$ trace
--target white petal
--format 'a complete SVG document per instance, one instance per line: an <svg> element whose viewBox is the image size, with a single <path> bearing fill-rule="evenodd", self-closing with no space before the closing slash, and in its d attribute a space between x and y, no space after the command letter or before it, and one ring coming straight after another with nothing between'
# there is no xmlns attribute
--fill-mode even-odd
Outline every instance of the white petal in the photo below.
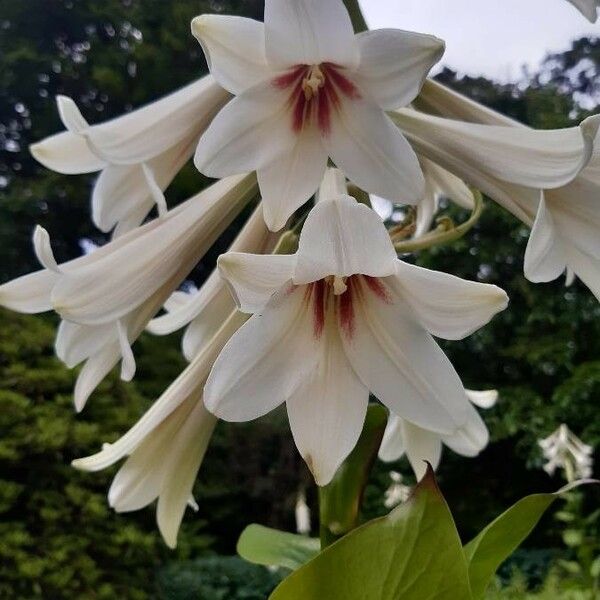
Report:
<svg viewBox="0 0 600 600"><path fill-rule="evenodd" d="M357 377L345 356L335 321L331 320L326 326L320 339L319 358L314 371L308 374L287 402L287 410L294 439L300 453L309 467L318 486L323 486L328 484L341 464L353 449L361 433L366 415L369 393L367 389Z"/></svg>
<svg viewBox="0 0 600 600"><path fill-rule="evenodd" d="M600 262L598 259L581 252L576 247L569 247L565 249L566 259L569 266L600 302Z"/></svg>
<svg viewBox="0 0 600 600"><path fill-rule="evenodd" d="M469 123L427 115L410 109L402 109L395 113L396 121L411 140L419 140L428 147L433 146L436 152L444 152L454 156L454 160L468 161L489 175L515 184L538 188L555 188L567 184L582 170L589 161L593 147L594 128L599 124L596 118L585 126L554 130L535 130L527 128L484 125ZM441 164L433 155L429 157Z"/></svg>
<svg viewBox="0 0 600 600"><path fill-rule="evenodd" d="M148 327L149 331L157 335L166 335L178 330L197 318L210 322L211 318L205 319L201 316L208 306L215 304L234 308L234 304L226 287L216 268L196 294L187 295L187 301L176 310L171 307L166 307L170 312L152 321ZM259 205L249 219L228 250L235 252L251 252L268 253L272 251L279 237L269 232L265 225L261 205Z"/></svg>
<svg viewBox="0 0 600 600"><path fill-rule="evenodd" d="M537 216L530 236L525 255L525 276L532 282L545 282L554 280L566 270L566 261L564 249L555 231L552 216L547 209L545 199L541 199Z"/></svg>
<svg viewBox="0 0 600 600"><path fill-rule="evenodd" d="M387 282L395 294L402 298L410 305L423 327L437 337L454 340L461 339L469 335L489 322L493 316L508 306L508 295L497 286L464 280L452 275L423 268L398 260L396 275Z"/></svg>
<svg viewBox="0 0 600 600"><path fill-rule="evenodd" d="M335 168L327 168L320 184L316 200L320 202L328 200L337 200L344 196L348 196L348 187L346 178L343 172Z"/></svg>
<svg viewBox="0 0 600 600"><path fill-rule="evenodd" d="M145 162L161 154L195 132L196 137L201 134L215 114L226 102L228 95L215 81L211 76L207 76L159 100L125 115L95 126L89 126L82 117L73 101L64 97L59 97L59 109L66 127L74 133L84 136L93 152L103 160L112 164L131 165Z"/></svg>
<svg viewBox="0 0 600 600"><path fill-rule="evenodd" d="M492 407L496 404L498 400L499 394L497 390L475 391L466 389L467 398L476 406L484 409L488 409Z"/></svg>
<svg viewBox="0 0 600 600"><path fill-rule="evenodd" d="M53 135L37 143L30 146L30 151L36 160L49 169L64 174L76 174L96 172L102 169L108 164L91 151L85 139L81 136L68 131Z"/></svg>
<svg viewBox="0 0 600 600"><path fill-rule="evenodd" d="M406 106L417 96L429 71L441 58L445 49L445 42L433 36L394 29L382 29L358 34L357 39L361 57L357 80L361 88L367 90L382 108L389 110Z"/></svg>
<svg viewBox="0 0 600 600"><path fill-rule="evenodd" d="M0 305L11 310L23 313L31 314L44 312L52 310L51 292L59 276L57 273L44 269L39 271L23 276L8 282L0 286Z"/></svg>
<svg viewBox="0 0 600 600"><path fill-rule="evenodd" d="M94 223L104 232L110 231L119 223L135 214L143 215L136 226L141 222L157 201L164 203L164 197L162 193L193 154L198 138L194 135L188 137L157 157L141 165L112 165L103 170L94 187L92 198L92 212ZM157 186L154 191L151 186Z"/></svg>
<svg viewBox="0 0 600 600"><path fill-rule="evenodd" d="M394 414L390 413L379 451L378 456L383 462L393 462L401 458L405 452L405 446L403 436L402 419Z"/></svg>
<svg viewBox="0 0 600 600"><path fill-rule="evenodd" d="M449 199L460 206L467 209L472 209L474 206L473 194L465 183L460 179L445 169L430 160L423 158L421 162L426 183L435 194Z"/></svg>
<svg viewBox="0 0 600 600"><path fill-rule="evenodd" d="M172 450L172 445L185 419L189 416L190 408L189 401L180 406L149 434L132 453L118 471L111 485L108 496L110 506L118 512L128 512L138 510L153 502L159 496L169 464L168 458ZM194 402L198 403L199 399Z"/></svg>
<svg viewBox="0 0 600 600"><path fill-rule="evenodd" d="M111 165L104 169L95 184L92 196L92 217L95 225L102 231L107 232L113 229L118 222L125 217L136 207L146 206L146 215L154 205L140 165L129 165L125 166Z"/></svg>
<svg viewBox="0 0 600 600"><path fill-rule="evenodd" d="M238 422L253 420L267 413L286 401L313 369L317 359L316 355L317 341L313 333L312 317L305 304L305 289L301 287L295 288L285 288L276 295L262 312L254 315L228 342L215 363L207 382L204 393L205 406L216 416L228 421Z"/></svg>
<svg viewBox="0 0 600 600"><path fill-rule="evenodd" d="M346 67L354 67L358 63L359 55L350 18L341 0L266 0L265 7L266 52L269 63L278 67L287 67L300 64L315 65L325 62L330 62Z"/></svg>
<svg viewBox="0 0 600 600"><path fill-rule="evenodd" d="M195 318L191 321L184 334L182 340L182 351L186 360L191 361L212 338L217 332L223 323L235 310L235 304L230 296L228 291L224 289L222 298L221 294L212 302Z"/></svg>
<svg viewBox="0 0 600 600"><path fill-rule="evenodd" d="M65 363L68 368L72 368L88 358L96 354L109 344L114 345L118 340L117 331L113 323L96 326L85 326L65 321L61 321L57 334L55 344L55 351L58 358Z"/></svg>
<svg viewBox="0 0 600 600"><path fill-rule="evenodd" d="M424 190L424 180L416 155L407 141L381 109L370 101L362 99L343 102L340 110L333 113L331 133L323 139L332 159L351 181L364 190L393 201L408 204L416 204L422 197Z"/></svg>
<svg viewBox="0 0 600 600"><path fill-rule="evenodd" d="M415 108L423 112L461 121L491 125L500 125L525 128L523 124L481 104L455 91L432 79L427 79L424 84L418 97L414 103Z"/></svg>
<svg viewBox="0 0 600 600"><path fill-rule="evenodd" d="M175 277L175 288L219 236L254 193L255 185L253 176L236 177L218 182L174 210L156 223L151 222L127 236L114 241L95 252L83 267L70 269L62 276L52 292L52 297L55 309L67 320L92 325L118 320L139 306Z"/></svg>
<svg viewBox="0 0 600 600"><path fill-rule="evenodd" d="M204 407L199 399L171 445L166 475L157 504L157 521L159 529L167 545L172 549L176 546L179 527L190 498L192 494L192 488L217 421Z"/></svg>
<svg viewBox="0 0 600 600"><path fill-rule="evenodd" d="M456 453L463 456L472 457L477 456L487 445L489 441L489 434L486 425L474 408L466 423L453 434L442 438L443 443Z"/></svg>
<svg viewBox="0 0 600 600"><path fill-rule="evenodd" d="M218 264L221 275L229 285L229 289L239 309L243 312L252 314L264 308L277 291L281 289L285 283L291 280L296 262L296 256L290 255L263 255L229 252L219 257Z"/></svg>
<svg viewBox="0 0 600 600"><path fill-rule="evenodd" d="M430 230L434 218L437 213L439 205L438 196L431 188L427 179L426 180L426 190L425 195L421 202L417 206L417 214L415 224L415 230L414 237L419 238Z"/></svg>
<svg viewBox="0 0 600 600"><path fill-rule="evenodd" d="M164 309L170 313L176 312L187 306L198 292L176 291L169 298L164 305Z"/></svg>
<svg viewBox="0 0 600 600"><path fill-rule="evenodd" d="M219 177L256 170L266 166L282 155L292 149L296 138L292 128L292 117L288 111L286 94L273 85L258 84L231 100L219 113L201 138L194 159L197 169L207 176Z"/></svg>
<svg viewBox="0 0 600 600"><path fill-rule="evenodd" d="M402 424L403 426L403 436L406 449L406 454L418 480L423 478L427 469L427 462L430 463L433 469L437 469L441 458L442 448L442 443L439 434L423 429L409 422L404 420Z"/></svg>
<svg viewBox="0 0 600 600"><path fill-rule="evenodd" d="M209 346L204 349L142 417L127 433L114 443L105 445L101 452L91 456L73 461L73 466L79 469L89 471L99 471L132 454L148 436L180 406L188 399L201 397L203 385L211 365L225 342L239 326L242 321L238 318L232 318L222 328Z"/></svg>
<svg viewBox="0 0 600 600"><path fill-rule="evenodd" d="M374 195L370 195L371 205L373 209L380 217L384 222L391 218L393 214L394 210L394 204L388 200Z"/></svg>
<svg viewBox="0 0 600 600"><path fill-rule="evenodd" d="M575 6L590 22L595 23L598 17L598 10L600 7L600 3L596 0L568 0L571 4Z"/></svg>
<svg viewBox="0 0 600 600"><path fill-rule="evenodd" d="M424 428L442 433L451 433L464 423L469 404L461 382L449 360L428 333L414 319L412 310L402 300L383 289L380 294L373 293L364 282L352 285L353 325L345 328L350 332L342 336L347 355L356 373L373 394L394 413ZM387 281L381 280L382 285Z"/></svg>
<svg viewBox="0 0 600 600"><path fill-rule="evenodd" d="M204 51L210 71L220 85L232 93L237 95L271 76L272 71L267 64L265 53L265 29L263 23L250 19L236 16L216 15L203 15L193 19L191 25L193 34L200 43Z"/></svg>
<svg viewBox="0 0 600 600"><path fill-rule="evenodd" d="M320 201L308 215L300 237L297 259L293 280L297 285L319 280L331 275L342 277L358 274L374 276L386 276L395 272L396 254L386 229L378 215L366 206L358 203L352 197L346 196L336 200Z"/></svg>
<svg viewBox="0 0 600 600"><path fill-rule="evenodd" d="M121 358L120 348L118 343L113 343L88 359L78 375L74 391L74 404L77 412L81 412L85 406L90 396L102 381L119 361Z"/></svg>
<svg viewBox="0 0 600 600"><path fill-rule="evenodd" d="M600 237L597 233L600 229L600 204L597 200L600 196L600 167L597 176L591 163L575 180L562 188L545 192L546 208L552 215L553 221L563 240L577 247L580 251L600 259Z"/></svg>
<svg viewBox="0 0 600 600"><path fill-rule="evenodd" d="M154 319L149 323L147 328L149 332L155 335L168 335L186 326L214 304L227 304L231 308L230 312L235 308L233 300L226 302L231 297L219 274L215 270L199 290L193 294L184 294L177 292L171 296L169 302L165 304L165 310L171 311ZM185 296L186 301L175 307L172 299L175 294Z"/></svg>
<svg viewBox="0 0 600 600"><path fill-rule="evenodd" d="M277 231L284 227L289 217L313 195L319 186L327 165L327 154L325 150L319 133L316 128L309 128L297 135L295 143L291 150L278 157L274 161L258 170L258 179L264 203L264 216L268 227L273 231Z"/></svg>
<svg viewBox="0 0 600 600"><path fill-rule="evenodd" d="M34 230L33 239L33 243L36 257L42 266L50 271L59 274L61 273L51 247L49 234L44 228L38 225Z"/></svg>
<svg viewBox="0 0 600 600"><path fill-rule="evenodd" d="M125 381L131 381L135 375L136 367L135 357L134 357L128 337L127 327L121 319L117 323L117 329L119 345L122 358L121 375L121 379Z"/></svg>

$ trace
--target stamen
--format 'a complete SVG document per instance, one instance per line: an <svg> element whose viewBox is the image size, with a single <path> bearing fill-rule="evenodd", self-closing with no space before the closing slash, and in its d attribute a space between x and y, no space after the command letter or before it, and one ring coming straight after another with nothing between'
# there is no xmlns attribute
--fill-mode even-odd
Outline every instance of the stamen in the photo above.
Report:
<svg viewBox="0 0 600 600"><path fill-rule="evenodd" d="M342 277L335 276L333 280L333 285L334 295L338 296L343 294L347 291L346 278Z"/></svg>
<svg viewBox="0 0 600 600"><path fill-rule="evenodd" d="M302 80L302 87L306 101L310 101L314 97L318 95L319 91L325 84L325 76L318 65L313 65L310 69L307 76Z"/></svg>

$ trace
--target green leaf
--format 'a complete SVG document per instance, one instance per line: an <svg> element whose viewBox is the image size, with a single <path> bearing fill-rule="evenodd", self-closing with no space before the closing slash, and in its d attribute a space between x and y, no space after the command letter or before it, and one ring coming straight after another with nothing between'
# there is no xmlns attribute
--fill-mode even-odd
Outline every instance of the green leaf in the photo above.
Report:
<svg viewBox="0 0 600 600"><path fill-rule="evenodd" d="M355 530L320 553L317 557L284 580L271 596L271 600L366 600L467 600L471 598L468 579L468 569L458 534L447 505L436 484L433 472L430 468L427 475L417 487L409 500L385 517L370 522Z"/></svg>
<svg viewBox="0 0 600 600"><path fill-rule="evenodd" d="M238 554L248 562L268 566L279 566L294 570L300 567L317 555L320 550L320 543L318 539L293 534L269 528L256 524L251 524L243 531L238 541L237 548Z"/></svg>
<svg viewBox="0 0 600 600"><path fill-rule="evenodd" d="M331 483L320 489L319 496L321 539L324 547L356 528L359 522L362 497L387 424L388 412L382 405L370 404L368 410L363 431L355 448L336 473Z"/></svg>
<svg viewBox="0 0 600 600"><path fill-rule="evenodd" d="M469 576L474 600L482 599L491 580L499 566L503 563L531 532L550 505L564 493L577 486L577 483L566 487L556 493L535 494L522 499L498 517L484 529L470 542L464 548L466 557L469 564ZM580 483L591 483L591 481L585 481Z"/></svg>

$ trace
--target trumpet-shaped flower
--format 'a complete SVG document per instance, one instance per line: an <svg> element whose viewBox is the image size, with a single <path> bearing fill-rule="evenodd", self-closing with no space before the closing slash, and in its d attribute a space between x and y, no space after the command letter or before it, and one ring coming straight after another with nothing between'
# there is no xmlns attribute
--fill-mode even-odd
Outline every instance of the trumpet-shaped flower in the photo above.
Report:
<svg viewBox="0 0 600 600"><path fill-rule="evenodd" d="M270 229L279 230L291 214L317 190L330 157L356 185L383 198L416 204L423 193L423 178L415 155L403 136L396 130L384 111L408 105L418 93L427 73L443 54L444 43L431 36L390 29L354 34L349 16L341 0L265 0L265 24L239 17L206 15L193 19L192 30L204 49L212 74L221 85L236 96L217 116L201 139L195 157L195 165L206 175L218 177L256 169L265 207L265 219Z"/></svg>
<svg viewBox="0 0 600 600"><path fill-rule="evenodd" d="M205 406L218 417L231 421L255 420L285 401L295 442L319 485L326 485L355 444L362 429L370 390L393 411L414 424L448 435L466 424L469 407L460 379L431 335L459 340L485 324L508 303L505 292L494 286L470 282L398 261L386 228L375 213L344 194L345 186L334 171L330 171L316 207L310 212L301 234L298 252L291 256L230 253L219 258L219 267L242 311L254 314L227 344L215 364L205 388Z"/></svg>
<svg viewBox="0 0 600 600"><path fill-rule="evenodd" d="M223 325L217 333L202 349L188 367L147 412L123 437L111 444L106 444L99 453L86 458L76 460L72 463L78 469L95 472L106 468L126 458L114 479L109 492L109 503L118 513L138 510L158 499L156 512L158 526L167 544L172 548L176 546L178 532L187 504L194 506L192 487L217 421L204 407L202 400L202 388L214 359L227 340L244 320L243 315L233 314Z"/></svg>
<svg viewBox="0 0 600 600"><path fill-rule="evenodd" d="M156 203L161 214L166 213L166 204L163 193L177 173L192 156L198 140L218 110L227 102L229 95L209 75L157 101L123 116L97 125L88 125L73 100L64 96L57 96L59 113L67 131L54 135L31 146L32 155L43 165L55 171L66 174L88 173L101 171L92 195L92 215L94 223L106 233L116 227L115 236L120 235L139 225Z"/></svg>
<svg viewBox="0 0 600 600"><path fill-rule="evenodd" d="M430 115L405 108L395 114L395 120L419 153L483 191L533 229L525 257L525 275L533 282L551 281L566 271L573 271L600 300L600 205L597 200L600 193L600 151L599 136L600 116L589 117L580 126L559 130L539 131L516 125L510 120L500 116L494 125L495 113L470 101L462 103L459 95L440 86L427 86L425 104L440 111L448 99L450 119ZM455 120L459 115L471 122ZM472 122L478 119L488 124Z"/></svg>
<svg viewBox="0 0 600 600"><path fill-rule="evenodd" d="M82 410L91 393L117 363L122 359L122 379L131 380L135 372L135 360L130 347L195 264L255 192L256 182L252 176L241 176L219 182L171 211L162 219L153 221L80 258L58 265L52 255L48 234L41 228L36 228L34 244L39 260L46 269L22 277L0 286L0 304L18 312L33 313L44 312L56 307L56 296L65 298L55 346L58 357L69 367L85 362L78 376L73 399L77 410ZM242 240L253 249L260 219L256 215ZM224 292L221 297L229 301ZM258 250L262 245L256 240Z"/></svg>
<svg viewBox="0 0 600 600"><path fill-rule="evenodd" d="M379 453L379 458L385 462L393 462L406 455L417 478L421 479L426 473L426 462L430 463L435 470L438 466L441 458L443 445L447 446L459 455L473 457L479 454L487 445L489 438L489 434L485 424L475 409L470 407L466 423L450 435L442 435L415 425L394 414L390 414ZM485 391L477 391L465 390L468 399L477 406L484 408L489 408L495 404L498 394L495 390Z"/></svg>

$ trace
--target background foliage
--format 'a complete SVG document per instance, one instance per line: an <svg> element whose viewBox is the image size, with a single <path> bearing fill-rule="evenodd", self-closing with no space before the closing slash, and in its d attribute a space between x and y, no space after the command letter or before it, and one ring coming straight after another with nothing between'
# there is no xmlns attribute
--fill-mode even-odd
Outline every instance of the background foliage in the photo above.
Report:
<svg viewBox="0 0 600 600"><path fill-rule="evenodd" d="M105 497L112 473L88 475L70 469L70 459L88 454L125 431L183 367L175 338L143 338L136 345L140 370L135 384L123 385L114 376L95 394L83 415L74 416L70 395L74 377L52 357L53 319L24 317L2 311L0 323L0 598L103 598L186 597L175 582L194 579L195 591L211 577L214 598L233 598L233 582L256 576L256 589L274 584L263 571L248 571L238 563L175 563L211 553L232 554L240 531L250 521L292 530L295 492L310 479L296 453L282 412L245 426L219 426L196 490L201 509L184 521L178 552L169 554L156 534L152 510L120 517L107 509ZM105 241L89 222L89 198L93 177L56 175L38 166L26 151L30 143L61 129L53 99L58 92L72 96L93 123L146 103L207 71L200 49L189 33L190 18L205 11L260 16L262 1L140 0L0 0L0 282L37 268L29 238L36 222L49 229L59 260L79 255L82 240ZM535 441L565 422L588 443L600 446L600 423L596 409L600 388L600 309L591 294L578 283L566 289L561 282L536 286L524 281L521 264L529 231L489 201L481 222L465 240L417 257L421 264L503 286L512 298L510 308L482 331L463 342L444 344L466 384L473 389L499 388L502 402L485 414L493 442L478 460L463 460L447 452L438 475L441 486L466 540L516 499L531 492L553 490L558 486L539 470L542 461ZM487 79L461 77L447 68L438 79L483 103L539 128L561 127L577 122L596 110L600 64L600 39L581 39L565 53L550 56L538 72L530 74L517 84L501 85ZM382 495L389 482L387 466L378 465L367 490L365 518L383 514ZM178 203L205 183L190 164L167 191L170 204ZM529 543L551 555L560 545L559 527L549 518ZM217 244L193 275L200 284L227 240ZM393 466L410 477L406 463ZM170 562L157 580L154 573ZM588 503L598 502L591 492Z"/></svg>

